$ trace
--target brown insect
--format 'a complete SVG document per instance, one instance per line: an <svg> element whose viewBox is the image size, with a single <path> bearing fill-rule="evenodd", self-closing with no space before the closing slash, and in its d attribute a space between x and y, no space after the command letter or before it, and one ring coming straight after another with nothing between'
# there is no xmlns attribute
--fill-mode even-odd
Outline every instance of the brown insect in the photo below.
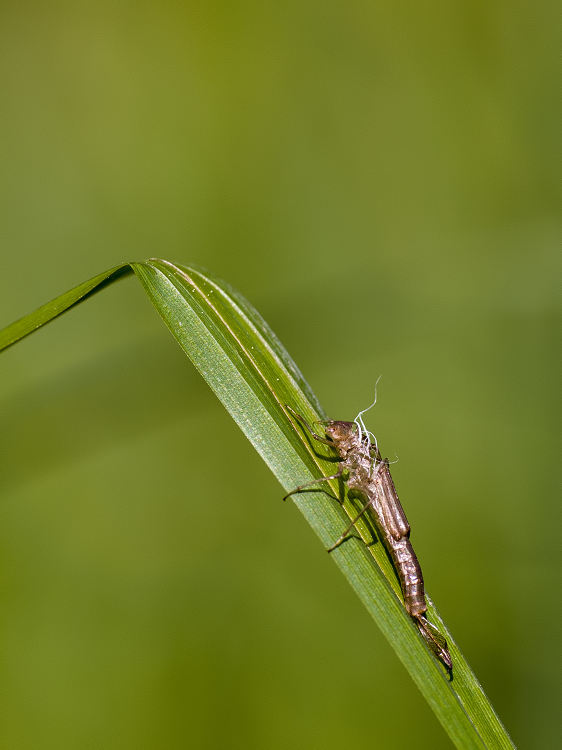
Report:
<svg viewBox="0 0 562 750"><path fill-rule="evenodd" d="M409 539L410 527L400 502L390 473L388 459L382 459L376 443L371 443L370 434L365 428L360 414L354 422L334 421L325 422L325 437L316 434L305 420L288 405L288 410L308 429L312 437L322 443L335 448L340 457L338 472L331 476L321 478L300 486L286 495L284 499L312 485L331 480L342 478L350 489L354 490L366 500L364 506L341 536L327 552L332 551L341 544L361 517L366 513L374 521L396 569L400 582L406 611L414 620L423 638L432 652L452 674L452 660L445 639L426 617L427 607L421 567Z"/></svg>

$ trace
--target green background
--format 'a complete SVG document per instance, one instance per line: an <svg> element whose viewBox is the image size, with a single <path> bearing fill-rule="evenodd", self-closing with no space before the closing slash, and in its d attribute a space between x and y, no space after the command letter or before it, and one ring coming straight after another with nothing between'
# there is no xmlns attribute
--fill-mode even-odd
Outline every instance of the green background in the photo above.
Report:
<svg viewBox="0 0 562 750"><path fill-rule="evenodd" d="M392 470L431 595L517 745L551 750L561 737L560 523L562 231L561 85L562 7L558 2L217 2L4 2L0 6L0 326L119 262L155 256L205 266L237 287L260 311L287 347L330 415L348 420L372 401L379 374L378 403L366 419L386 456L401 458ZM281 502L282 490L176 345L134 278L104 291L2 356L0 374L0 743L5 748L450 748L450 742L399 662L296 509Z"/></svg>

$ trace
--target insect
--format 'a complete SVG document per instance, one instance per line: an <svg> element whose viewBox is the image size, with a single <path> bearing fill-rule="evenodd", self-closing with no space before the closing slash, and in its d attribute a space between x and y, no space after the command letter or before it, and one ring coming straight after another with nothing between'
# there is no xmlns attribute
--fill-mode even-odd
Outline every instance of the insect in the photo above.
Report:
<svg viewBox="0 0 562 750"><path fill-rule="evenodd" d="M316 434L306 420L287 405L288 410L307 428L313 438L324 444L335 448L340 458L338 472L331 476L321 478L295 488L284 499L314 484L341 478L345 481L350 490L355 490L363 499L365 504L341 536L327 552L332 551L341 544L362 516L367 513L374 521L382 537L383 542L393 562L399 578L406 611L415 622L424 640L432 652L445 666L452 677L452 660L445 639L426 617L427 608L422 571L410 541L410 527L397 494L390 472L388 459L382 459L375 440L373 445L369 432L365 428L360 413L354 422L332 420L322 423L325 428L325 437Z"/></svg>

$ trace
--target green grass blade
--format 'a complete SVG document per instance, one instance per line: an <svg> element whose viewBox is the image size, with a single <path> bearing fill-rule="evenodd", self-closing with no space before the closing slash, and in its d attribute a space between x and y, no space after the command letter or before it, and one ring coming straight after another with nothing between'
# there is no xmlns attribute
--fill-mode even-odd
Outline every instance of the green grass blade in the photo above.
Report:
<svg viewBox="0 0 562 750"><path fill-rule="evenodd" d="M178 342L287 491L313 478L332 473L334 464L316 455L309 441L284 408L287 403L309 421L326 418L314 395L288 354L256 311L234 289L201 269L174 265L160 259L116 267L60 297L0 332L0 349L10 345L113 280L134 271L154 305ZM368 522L359 528L363 541L352 538L333 552L331 557L347 578L393 647L426 698L455 745L464 750L514 748L510 740L478 682L429 599L429 618L447 637L454 665L454 681L449 682L442 668L428 650L402 604L399 582L382 545L375 542ZM342 505L324 492L307 492L292 497L327 549L339 537L355 508L346 496ZM337 497L339 489L335 483L331 490Z"/></svg>
<svg viewBox="0 0 562 750"><path fill-rule="evenodd" d="M60 296L0 331L0 351L10 346L69 309L78 303L83 301L109 284L116 280L132 273L131 264L122 264L101 274Z"/></svg>

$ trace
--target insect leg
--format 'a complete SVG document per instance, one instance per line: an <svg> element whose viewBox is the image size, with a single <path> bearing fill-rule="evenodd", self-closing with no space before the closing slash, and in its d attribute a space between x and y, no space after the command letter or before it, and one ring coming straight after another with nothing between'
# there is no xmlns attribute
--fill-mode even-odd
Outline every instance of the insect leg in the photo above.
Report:
<svg viewBox="0 0 562 750"><path fill-rule="evenodd" d="M372 503L370 499L362 509L359 514L355 517L351 523L331 548L327 549L328 553L332 552L345 538L351 530L368 509Z"/></svg>
<svg viewBox="0 0 562 750"><path fill-rule="evenodd" d="M304 418L296 412L289 406L285 404L285 408L289 410L300 422L306 426L312 437L313 437L320 442L329 446L333 446L333 441L320 436L313 431L312 428Z"/></svg>
<svg viewBox="0 0 562 750"><path fill-rule="evenodd" d="M342 476L343 472L343 463L336 474L330 476L312 480L312 481L299 486L287 494L282 500L286 500L289 496L299 492L304 489L312 486L319 483L336 479L338 479Z"/></svg>

